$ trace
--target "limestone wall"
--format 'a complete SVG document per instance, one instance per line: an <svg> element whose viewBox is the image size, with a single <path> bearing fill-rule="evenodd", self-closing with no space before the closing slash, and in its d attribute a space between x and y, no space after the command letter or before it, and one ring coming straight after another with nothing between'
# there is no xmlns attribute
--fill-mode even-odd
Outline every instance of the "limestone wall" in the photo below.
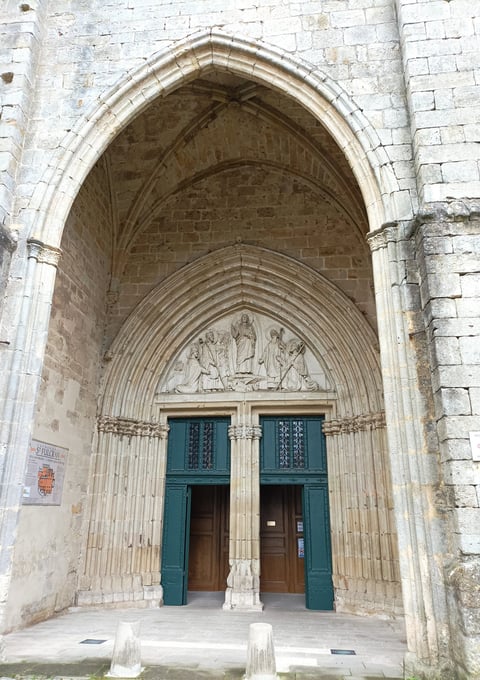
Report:
<svg viewBox="0 0 480 680"><path fill-rule="evenodd" d="M283 172L266 172L260 168L247 167L231 171L199 182L168 200L153 222L136 240L123 275L119 282L118 304L114 307L109 332L110 337L143 296L167 276L186 264L214 249L224 247L238 241L271 249L291 256L325 275L356 303L368 319L371 326L375 328L375 318L370 257L366 244L350 219L335 206L331 205L305 182Z"/></svg>
<svg viewBox="0 0 480 680"><path fill-rule="evenodd" d="M451 556L445 566L448 594L449 615L455 623L452 653L468 674L480 669L480 664L476 655L480 637L480 603L478 599L480 584L480 456L478 448L470 438L480 431L480 304L480 223L478 217L478 205L467 206L459 201L446 211L440 207L422 216L415 235L416 257L419 266L421 303L426 332L433 400L431 408L438 441L434 443L434 450L440 460L440 475L437 504L441 515L447 518L448 529L445 533L445 550Z"/></svg>
<svg viewBox="0 0 480 680"><path fill-rule="evenodd" d="M61 506L24 505L21 511L14 557L14 565L6 624L9 629L44 618L73 604L77 586L79 558L83 542L82 526L88 505L86 496L92 440L99 385L105 310L105 300L110 260L110 229L108 197L104 172L96 167L84 188L67 223L62 244L63 253L57 274L46 353L44 363L33 438L68 449L66 470Z"/></svg>
<svg viewBox="0 0 480 680"><path fill-rule="evenodd" d="M480 134L476 112L480 99L478 76L478 59L480 20L478 5L460 0L449 2L425 0L414 3L404 0L399 0L397 6L412 136L415 158L415 169L421 202L429 203L453 198L478 197L480 193L480 177L478 163L478 145Z"/></svg>

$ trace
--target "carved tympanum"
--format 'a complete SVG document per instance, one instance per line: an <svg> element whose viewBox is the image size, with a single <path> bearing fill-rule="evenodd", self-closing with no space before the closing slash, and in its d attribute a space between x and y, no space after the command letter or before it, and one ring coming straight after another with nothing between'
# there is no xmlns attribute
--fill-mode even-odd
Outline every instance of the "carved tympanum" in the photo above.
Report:
<svg viewBox="0 0 480 680"><path fill-rule="evenodd" d="M325 391L330 389L325 370L306 344L291 331L280 326L266 316L244 312L224 319L206 330L180 352L166 378L161 380L157 391L165 393L190 394L226 391Z"/></svg>

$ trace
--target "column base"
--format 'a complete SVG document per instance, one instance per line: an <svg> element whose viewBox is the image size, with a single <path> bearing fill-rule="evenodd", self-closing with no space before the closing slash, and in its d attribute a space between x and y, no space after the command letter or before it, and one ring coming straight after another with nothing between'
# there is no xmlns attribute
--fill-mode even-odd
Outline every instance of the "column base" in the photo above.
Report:
<svg viewBox="0 0 480 680"><path fill-rule="evenodd" d="M260 594L257 592L236 592L231 588L227 588L225 594L225 601L223 605L223 610L261 611L263 610L264 606L260 599Z"/></svg>
<svg viewBox="0 0 480 680"><path fill-rule="evenodd" d="M235 560L231 565L231 569L227 581L227 588L225 592L225 601L223 605L223 610L262 611L264 606L260 599L258 567L258 560Z"/></svg>

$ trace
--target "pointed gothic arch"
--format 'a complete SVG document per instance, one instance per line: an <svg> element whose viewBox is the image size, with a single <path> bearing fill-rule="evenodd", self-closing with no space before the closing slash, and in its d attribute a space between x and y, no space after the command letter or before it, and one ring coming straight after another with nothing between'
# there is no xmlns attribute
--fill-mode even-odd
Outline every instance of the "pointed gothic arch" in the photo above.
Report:
<svg viewBox="0 0 480 680"><path fill-rule="evenodd" d="M90 170L111 142L128 123L158 97L164 97L180 86L214 69L228 71L276 89L299 102L328 130L347 158L363 194L371 230L376 230L385 222L398 217L397 206L392 204L392 196L400 189L390 164L386 163L377 133L347 93L330 77L313 66L261 41L233 36L219 30L202 32L173 44L170 48L153 55L141 66L126 74L107 92L67 135L52 159L42 182L37 188L31 202L38 213L30 236L55 246L60 244L64 224L72 203Z"/></svg>
<svg viewBox="0 0 480 680"><path fill-rule="evenodd" d="M228 313L245 307L260 313L267 313L280 323L295 328L300 337L321 356L333 378L338 402L338 415L344 417L383 410L381 374L375 333L353 303L335 286L317 272L287 256L263 248L237 244L213 252L180 269L157 287L140 303L124 324L112 346L102 399L102 412L118 416L149 420L159 377L170 364L177 352L212 323Z"/></svg>

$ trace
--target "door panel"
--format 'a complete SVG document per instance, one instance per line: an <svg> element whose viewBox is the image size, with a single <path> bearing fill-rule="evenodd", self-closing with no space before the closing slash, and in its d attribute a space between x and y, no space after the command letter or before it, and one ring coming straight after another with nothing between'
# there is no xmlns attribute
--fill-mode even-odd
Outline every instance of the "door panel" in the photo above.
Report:
<svg viewBox="0 0 480 680"><path fill-rule="evenodd" d="M305 525L305 542L307 585L306 607L310 609L321 610L333 610L333 589L330 557L331 551L328 527L328 494L325 486L306 485L304 489L304 515L312 519Z"/></svg>
<svg viewBox="0 0 480 680"><path fill-rule="evenodd" d="M181 605L186 604L187 588L188 543L187 538L189 531L190 505L190 489L185 485L166 485L162 556L162 583L164 591L164 604L169 605Z"/></svg>
<svg viewBox="0 0 480 680"><path fill-rule="evenodd" d="M192 487L189 560L188 579L188 589L192 591L217 591L225 589L228 572L229 493L229 486L205 486L201 485Z"/></svg>
<svg viewBox="0 0 480 680"><path fill-rule="evenodd" d="M261 529L260 535L261 555L261 591L268 592L300 593L304 592L303 559L298 557L298 538L303 535L296 530L300 527L297 523L302 521L301 488L297 486L271 485L261 486L261 505L260 509Z"/></svg>

